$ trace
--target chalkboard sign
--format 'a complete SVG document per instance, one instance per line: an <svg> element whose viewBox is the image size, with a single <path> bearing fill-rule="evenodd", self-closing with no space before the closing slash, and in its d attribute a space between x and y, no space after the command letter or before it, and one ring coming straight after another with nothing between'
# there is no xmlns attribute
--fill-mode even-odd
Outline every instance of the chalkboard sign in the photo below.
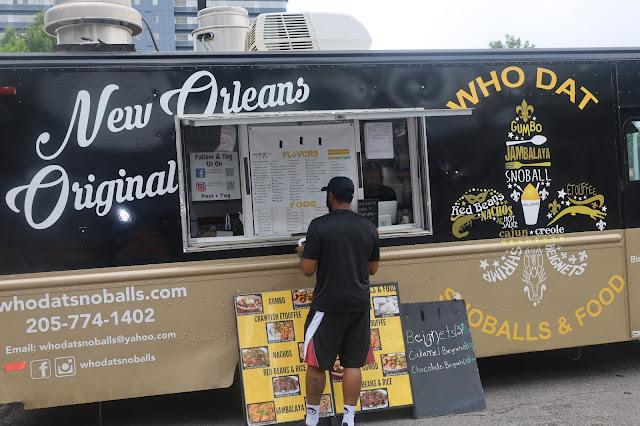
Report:
<svg viewBox="0 0 640 426"><path fill-rule="evenodd" d="M362 215L373 223L377 229L378 225L378 199L363 199L358 201L358 214Z"/></svg>
<svg viewBox="0 0 640 426"><path fill-rule="evenodd" d="M401 304L401 315L404 332L405 347L414 402L413 414L415 418L480 411L486 408L479 375L464 300L459 300L448 301Z"/></svg>

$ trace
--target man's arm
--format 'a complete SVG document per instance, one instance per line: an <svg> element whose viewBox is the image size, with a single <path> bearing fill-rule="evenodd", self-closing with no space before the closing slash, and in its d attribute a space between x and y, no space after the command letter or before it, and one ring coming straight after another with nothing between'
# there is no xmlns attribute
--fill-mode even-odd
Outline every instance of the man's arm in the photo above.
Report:
<svg viewBox="0 0 640 426"><path fill-rule="evenodd" d="M375 275L378 269L380 261L380 249L378 232L374 229L372 232L373 244L372 251L369 257L368 264L369 271L369 275Z"/></svg>
<svg viewBox="0 0 640 426"><path fill-rule="evenodd" d="M318 260L313 260L302 257L302 254L304 250L304 246L300 246L295 248L300 258L299 264L299 268L305 276L310 277L316 272L318 264Z"/></svg>
<svg viewBox="0 0 640 426"><path fill-rule="evenodd" d="M317 224L315 219L310 224L307 231L305 244L301 246L296 247L296 251L300 259L299 264L299 268L305 276L309 277L316 273L318 266L320 255L320 243L317 232Z"/></svg>
<svg viewBox="0 0 640 426"><path fill-rule="evenodd" d="M369 270L369 275L375 275L378 269L380 261L370 261L368 262Z"/></svg>
<svg viewBox="0 0 640 426"><path fill-rule="evenodd" d="M299 267L303 274L308 277L312 276L316 271L317 270L318 262L317 260L313 260L309 259L301 258L299 263Z"/></svg>

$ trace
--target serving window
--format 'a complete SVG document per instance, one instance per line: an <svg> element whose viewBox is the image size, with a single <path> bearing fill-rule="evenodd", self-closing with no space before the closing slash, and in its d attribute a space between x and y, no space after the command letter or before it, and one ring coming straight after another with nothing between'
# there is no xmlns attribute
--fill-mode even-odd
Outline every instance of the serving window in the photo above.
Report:
<svg viewBox="0 0 640 426"><path fill-rule="evenodd" d="M628 177L629 181L636 181L640 180L640 121L633 119L626 122L624 128L626 137L627 147Z"/></svg>
<svg viewBox="0 0 640 426"><path fill-rule="evenodd" d="M304 235L311 220L327 213L326 194L320 190L334 176L346 176L352 179L356 189L351 209L357 211L358 200L376 199L378 207L378 229L382 238L409 236L431 233L425 116L470 114L469 110L444 110L399 109L395 110L326 111L189 116L176 117L177 143L184 251L196 251L291 244Z"/></svg>

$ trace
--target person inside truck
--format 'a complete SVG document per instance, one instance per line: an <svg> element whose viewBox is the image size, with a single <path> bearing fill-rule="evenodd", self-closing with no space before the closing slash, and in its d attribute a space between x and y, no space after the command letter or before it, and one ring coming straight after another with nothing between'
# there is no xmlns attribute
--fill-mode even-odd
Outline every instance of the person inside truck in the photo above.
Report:
<svg viewBox="0 0 640 426"><path fill-rule="evenodd" d="M365 199L378 199L378 201L393 201L397 200L397 196L394 190L390 187L383 184L383 177L382 168L376 163L371 162L365 165L364 172L364 195Z"/></svg>

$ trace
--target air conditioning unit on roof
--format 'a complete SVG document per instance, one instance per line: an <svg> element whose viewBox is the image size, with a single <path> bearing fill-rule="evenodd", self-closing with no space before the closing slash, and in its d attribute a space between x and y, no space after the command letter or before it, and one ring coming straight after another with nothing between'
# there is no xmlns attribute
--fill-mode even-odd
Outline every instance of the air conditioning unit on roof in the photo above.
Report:
<svg viewBox="0 0 640 426"><path fill-rule="evenodd" d="M372 44L371 36L363 25L352 16L345 14L303 12L301 13L274 13L260 14L252 23L248 32L245 47L245 51L294 51L317 50L368 50Z"/></svg>

